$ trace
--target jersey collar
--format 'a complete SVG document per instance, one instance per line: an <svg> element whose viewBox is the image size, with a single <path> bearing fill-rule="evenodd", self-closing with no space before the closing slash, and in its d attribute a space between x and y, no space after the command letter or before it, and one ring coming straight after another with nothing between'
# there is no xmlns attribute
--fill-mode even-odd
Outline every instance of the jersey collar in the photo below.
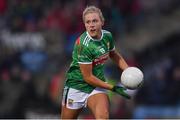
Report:
<svg viewBox="0 0 180 120"><path fill-rule="evenodd" d="M87 31L86 32L87 36L91 39L95 41L99 41L102 40L103 36L103 30L101 30L101 38L99 39L95 39L91 37Z"/></svg>

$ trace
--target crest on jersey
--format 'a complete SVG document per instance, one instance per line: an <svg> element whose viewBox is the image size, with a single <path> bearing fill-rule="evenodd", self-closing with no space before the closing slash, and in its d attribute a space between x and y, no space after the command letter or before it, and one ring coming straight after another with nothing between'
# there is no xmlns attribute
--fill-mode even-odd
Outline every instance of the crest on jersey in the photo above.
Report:
<svg viewBox="0 0 180 120"><path fill-rule="evenodd" d="M99 51L103 54L105 53L104 47L103 49L102 47Z"/></svg>
<svg viewBox="0 0 180 120"><path fill-rule="evenodd" d="M71 105L72 105L74 100L70 99L68 99L68 104Z"/></svg>

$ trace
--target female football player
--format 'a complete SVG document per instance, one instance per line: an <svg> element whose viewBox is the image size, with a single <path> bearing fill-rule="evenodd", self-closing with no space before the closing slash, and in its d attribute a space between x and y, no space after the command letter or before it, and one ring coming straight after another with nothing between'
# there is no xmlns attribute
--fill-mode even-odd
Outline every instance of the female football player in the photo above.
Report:
<svg viewBox="0 0 180 120"><path fill-rule="evenodd" d="M104 18L100 9L94 6L88 6L83 12L83 20L86 30L85 32L80 35L77 39L75 43L72 57L73 59L67 74L63 95L61 117L61 119L76 119L83 107L87 107L91 110L93 114L96 119L109 119L109 99L106 93L106 90L110 90L121 95L129 100L130 96L126 92L124 87L116 86L109 84L105 81L105 77L103 71L105 61L110 57L118 66L122 70L126 69L128 66L122 56L116 51L112 35L109 31L103 30L102 28L104 24Z"/></svg>

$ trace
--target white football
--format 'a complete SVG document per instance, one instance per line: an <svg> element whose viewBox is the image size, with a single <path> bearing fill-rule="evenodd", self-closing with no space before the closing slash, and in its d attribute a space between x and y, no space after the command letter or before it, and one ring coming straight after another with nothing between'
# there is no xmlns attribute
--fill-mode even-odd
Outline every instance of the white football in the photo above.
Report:
<svg viewBox="0 0 180 120"><path fill-rule="evenodd" d="M142 85L144 78L143 72L138 68L136 67L129 67L127 68L122 72L121 77L121 81L122 85L123 85L127 88L133 90L138 88Z"/></svg>

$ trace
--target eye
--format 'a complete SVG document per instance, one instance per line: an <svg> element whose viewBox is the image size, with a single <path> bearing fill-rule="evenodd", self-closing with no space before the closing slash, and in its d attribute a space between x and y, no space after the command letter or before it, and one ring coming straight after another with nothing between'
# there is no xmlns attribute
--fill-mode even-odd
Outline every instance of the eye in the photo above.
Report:
<svg viewBox="0 0 180 120"><path fill-rule="evenodd" d="M91 22L96 23L99 21L96 19L95 19Z"/></svg>
<svg viewBox="0 0 180 120"><path fill-rule="evenodd" d="M90 23L89 19L88 21L86 21L87 24L91 24Z"/></svg>

